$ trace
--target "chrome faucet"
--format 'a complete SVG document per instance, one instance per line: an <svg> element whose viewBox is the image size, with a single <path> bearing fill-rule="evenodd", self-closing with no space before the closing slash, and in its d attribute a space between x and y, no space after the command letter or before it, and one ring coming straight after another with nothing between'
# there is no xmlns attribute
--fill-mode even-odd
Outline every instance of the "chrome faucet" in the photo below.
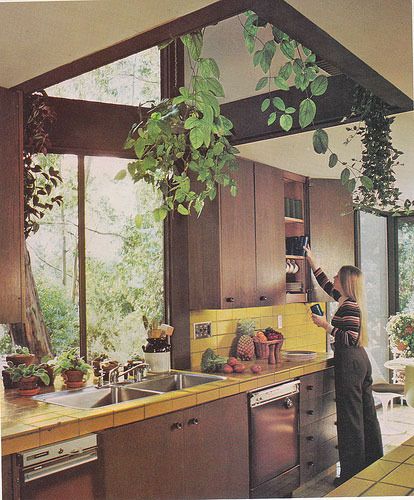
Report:
<svg viewBox="0 0 414 500"><path fill-rule="evenodd" d="M118 366L109 371L109 385L113 385L119 382L119 377L135 372L135 376L134 381L137 382L141 382L143 378L144 370L150 366L146 363L142 362L135 365L128 369L123 371L120 374L119 369L120 367Z"/></svg>

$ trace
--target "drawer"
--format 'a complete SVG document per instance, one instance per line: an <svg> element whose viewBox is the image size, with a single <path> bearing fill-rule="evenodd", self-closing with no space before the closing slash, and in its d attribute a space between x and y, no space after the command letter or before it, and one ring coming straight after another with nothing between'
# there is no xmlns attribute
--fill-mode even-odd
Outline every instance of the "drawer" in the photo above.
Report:
<svg viewBox="0 0 414 500"><path fill-rule="evenodd" d="M331 439L336 438L337 434L336 419L336 414L333 414L318 421L318 437L317 442L319 447L327 441Z"/></svg>
<svg viewBox="0 0 414 500"><path fill-rule="evenodd" d="M320 408L320 417L323 418L325 417L336 413L336 411L335 392L328 392L330 393L326 393L321 396L320 405L319 410Z"/></svg>
<svg viewBox="0 0 414 500"><path fill-rule="evenodd" d="M326 393L331 392L335 390L335 381L334 368L329 368L329 369L323 371L323 393Z"/></svg>
<svg viewBox="0 0 414 500"><path fill-rule="evenodd" d="M317 453L317 457L316 474L328 468L334 464L339 461L337 438L336 436L319 446Z"/></svg>
<svg viewBox="0 0 414 500"><path fill-rule="evenodd" d="M337 438L336 436L323 443L301 441L300 476L301 484L305 483L321 472L333 465L339 460L337 445ZM302 450L302 442L304 447Z"/></svg>

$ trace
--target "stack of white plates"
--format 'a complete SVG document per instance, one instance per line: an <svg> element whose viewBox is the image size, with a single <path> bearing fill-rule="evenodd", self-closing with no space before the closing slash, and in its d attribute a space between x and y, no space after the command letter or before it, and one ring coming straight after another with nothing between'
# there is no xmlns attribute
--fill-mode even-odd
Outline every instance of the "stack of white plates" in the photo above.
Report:
<svg viewBox="0 0 414 500"><path fill-rule="evenodd" d="M286 288L287 292L297 293L302 291L303 285L301 282L292 282L286 284Z"/></svg>
<svg viewBox="0 0 414 500"><path fill-rule="evenodd" d="M317 355L317 353L313 351L303 351L297 350L299 351L282 351L283 356L287 359L298 361L303 361L315 359Z"/></svg>

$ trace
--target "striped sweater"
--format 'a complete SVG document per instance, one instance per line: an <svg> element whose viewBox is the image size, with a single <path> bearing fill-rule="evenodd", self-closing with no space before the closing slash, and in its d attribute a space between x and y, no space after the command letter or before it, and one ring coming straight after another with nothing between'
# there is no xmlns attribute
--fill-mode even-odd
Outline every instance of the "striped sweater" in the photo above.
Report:
<svg viewBox="0 0 414 500"><path fill-rule="evenodd" d="M339 307L331 321L333 328L331 334L335 340L335 344L340 344L348 346L352 346L357 345L360 331L360 309L358 303L354 300L348 297ZM341 295L334 287L333 283L330 281L322 270L319 268L313 272L318 283L324 290L327 293L337 301L340 299Z"/></svg>

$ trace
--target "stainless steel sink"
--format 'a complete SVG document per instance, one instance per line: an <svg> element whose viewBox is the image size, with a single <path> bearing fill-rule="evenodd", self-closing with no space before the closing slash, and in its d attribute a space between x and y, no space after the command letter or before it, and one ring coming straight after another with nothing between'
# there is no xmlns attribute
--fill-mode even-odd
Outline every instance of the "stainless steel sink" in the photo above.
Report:
<svg viewBox="0 0 414 500"><path fill-rule="evenodd" d="M139 399L161 394L161 392L153 390L143 390L136 388L131 388L123 386L116 386L97 388L93 386L81 389L62 391L34 396L33 399L44 402L69 407L81 409L89 409L102 407L116 404L127 401Z"/></svg>
<svg viewBox="0 0 414 500"><path fill-rule="evenodd" d="M69 407L81 409L89 409L115 405L119 403L148 397L191 387L215 381L224 380L226 377L214 375L183 373L170 373L165 375L153 375L149 378L139 382L132 383L126 382L114 385L98 388L94 386L73 390L68 390L38 395L33 397L33 399L44 402Z"/></svg>
<svg viewBox="0 0 414 500"><path fill-rule="evenodd" d="M169 373L171 374L162 375L146 380L128 385L131 388L138 388L144 390L151 390L163 392L169 392L188 388L207 383L217 381L224 380L226 377L215 375L180 373Z"/></svg>

